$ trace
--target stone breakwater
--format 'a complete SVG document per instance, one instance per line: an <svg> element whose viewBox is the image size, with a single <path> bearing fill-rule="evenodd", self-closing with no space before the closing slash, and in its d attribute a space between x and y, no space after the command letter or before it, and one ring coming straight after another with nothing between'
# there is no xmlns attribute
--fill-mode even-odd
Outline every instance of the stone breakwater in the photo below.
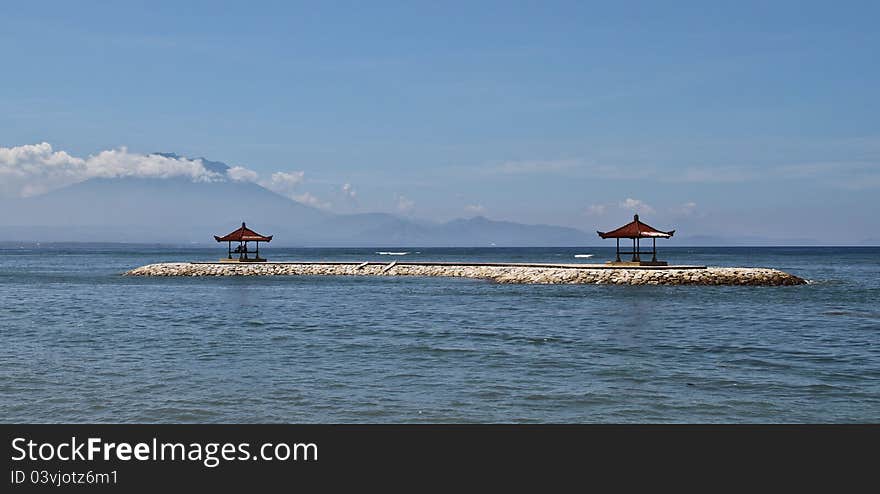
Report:
<svg viewBox="0 0 880 494"><path fill-rule="evenodd" d="M219 263L160 263L143 266L127 272L126 276L257 276L280 275L305 276L402 276L461 277L487 279L499 283L526 284L606 284L629 285L750 285L773 286L806 284L804 279L772 268L687 267L677 268L673 266L660 269L611 267L582 267L573 265L541 266L494 264L490 265L420 264L344 263L263 263L255 264Z"/></svg>

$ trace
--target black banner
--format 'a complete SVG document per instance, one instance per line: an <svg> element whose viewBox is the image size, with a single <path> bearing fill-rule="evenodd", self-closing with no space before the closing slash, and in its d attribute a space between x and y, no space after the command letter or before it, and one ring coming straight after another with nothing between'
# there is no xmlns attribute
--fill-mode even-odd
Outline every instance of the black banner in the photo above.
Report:
<svg viewBox="0 0 880 494"><path fill-rule="evenodd" d="M478 425L2 425L6 492L85 490L116 491L182 489L225 491L250 491L255 489L334 488L353 485L378 488L395 486L415 490L474 486L474 482L497 487L597 486L610 484L620 487L700 484L712 490L722 486L766 487L770 481L786 485L806 483L813 487L823 483L838 488L868 477L875 465L872 452L880 438L878 426L757 426Z"/></svg>

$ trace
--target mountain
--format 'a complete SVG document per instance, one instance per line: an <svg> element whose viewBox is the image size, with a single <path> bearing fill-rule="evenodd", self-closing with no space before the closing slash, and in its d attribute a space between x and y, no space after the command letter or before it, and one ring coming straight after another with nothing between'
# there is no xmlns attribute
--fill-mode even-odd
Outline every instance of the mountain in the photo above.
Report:
<svg viewBox="0 0 880 494"><path fill-rule="evenodd" d="M198 244L213 244L212 234L226 234L245 221L258 232L275 235L274 246L554 246L585 245L595 240L577 229L544 225L527 225L478 217L441 223L424 222L385 213L337 215L304 205L249 182L193 182L185 178L167 179L115 178L89 180L34 197L0 201L0 208L7 213L0 217L0 241L89 242L108 242Z"/></svg>
<svg viewBox="0 0 880 494"><path fill-rule="evenodd" d="M337 215L313 225L311 231L312 241L325 245L427 245L418 243L423 239L428 237L428 231L432 228L432 224L422 224L387 213L363 213L355 214Z"/></svg>
<svg viewBox="0 0 880 494"><path fill-rule="evenodd" d="M0 219L3 232L0 236L2 240L85 241L204 243L211 241L213 234L226 233L244 221L250 220L259 231L276 232L290 239L300 239L307 226L323 221L329 214L283 197L253 183L231 181L200 183L181 178L171 179L118 178L114 179L93 179L34 197L4 201L0 206L8 213Z"/></svg>
<svg viewBox="0 0 880 494"><path fill-rule="evenodd" d="M230 166L223 162L209 160L203 157L198 157L191 160L201 160L204 167L209 171L222 174L226 173ZM156 152L150 154L172 159L191 159L172 152Z"/></svg>
<svg viewBox="0 0 880 494"><path fill-rule="evenodd" d="M454 238L467 239L469 245L491 245L506 246L529 245L558 246L578 246L596 242L584 232L573 228L547 225L529 225L506 221L494 221L481 216L468 219L459 219L451 221L440 226L435 233L438 240L445 238Z"/></svg>
<svg viewBox="0 0 880 494"><path fill-rule="evenodd" d="M313 225L312 241L325 245L402 246L577 246L589 244L592 240L588 235L578 229L545 225L528 225L511 222L490 220L484 217L476 217L468 219L457 219L443 223L423 222L384 213L366 213L368 214L339 215Z"/></svg>
<svg viewBox="0 0 880 494"><path fill-rule="evenodd" d="M0 200L0 241L89 242L213 244L212 235L228 233L244 221L257 231L274 237L273 245L308 246L571 246L595 243L595 239L577 229L545 225L528 225L479 217L436 223L411 219L385 213L334 214L299 203L252 182L234 181L194 182L186 178L151 179L145 178L99 178L85 181L30 198ZM225 163L197 157L208 170L224 176L230 167ZM175 153L154 153L174 160L186 158Z"/></svg>

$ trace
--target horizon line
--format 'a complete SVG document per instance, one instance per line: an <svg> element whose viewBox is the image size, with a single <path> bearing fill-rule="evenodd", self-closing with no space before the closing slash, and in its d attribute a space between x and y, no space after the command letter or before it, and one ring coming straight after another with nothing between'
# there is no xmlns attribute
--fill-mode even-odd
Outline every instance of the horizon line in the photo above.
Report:
<svg viewBox="0 0 880 494"><path fill-rule="evenodd" d="M614 245L477 245L420 245L398 244L347 244L279 245L275 244L276 248L300 248L304 249L317 248L458 248L484 248L488 249L509 248L539 248L556 249L587 248L604 248L613 249ZM216 244L204 243L135 242L93 241L52 241L30 240L0 240L0 246L9 245L35 244L40 245L65 245L86 246L90 245L135 246L201 248L214 248ZM680 245L664 246L663 249L688 248L696 247L705 248L713 247L730 248L752 248L756 247L779 248L867 248L880 247L879 244L744 244L724 245L720 244ZM267 243L265 248L274 247Z"/></svg>

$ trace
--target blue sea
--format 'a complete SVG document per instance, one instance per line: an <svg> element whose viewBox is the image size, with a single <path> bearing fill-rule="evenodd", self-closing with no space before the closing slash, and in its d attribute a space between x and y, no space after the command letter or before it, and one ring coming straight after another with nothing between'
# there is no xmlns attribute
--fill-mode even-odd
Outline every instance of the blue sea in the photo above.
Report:
<svg viewBox="0 0 880 494"><path fill-rule="evenodd" d="M660 257L674 263L775 267L811 280L807 286L773 287L544 285L500 285L485 280L399 277L275 277L163 278L122 277L123 271L156 261L217 260L225 250L135 246L39 246L32 244L0 248L0 420L7 422L435 423L488 422L594 423L651 422L880 422L880 248L664 248ZM519 262L602 262L614 256L609 248L391 248L376 249L264 249L270 260L409 260ZM379 251L410 252L403 256L378 255Z"/></svg>

